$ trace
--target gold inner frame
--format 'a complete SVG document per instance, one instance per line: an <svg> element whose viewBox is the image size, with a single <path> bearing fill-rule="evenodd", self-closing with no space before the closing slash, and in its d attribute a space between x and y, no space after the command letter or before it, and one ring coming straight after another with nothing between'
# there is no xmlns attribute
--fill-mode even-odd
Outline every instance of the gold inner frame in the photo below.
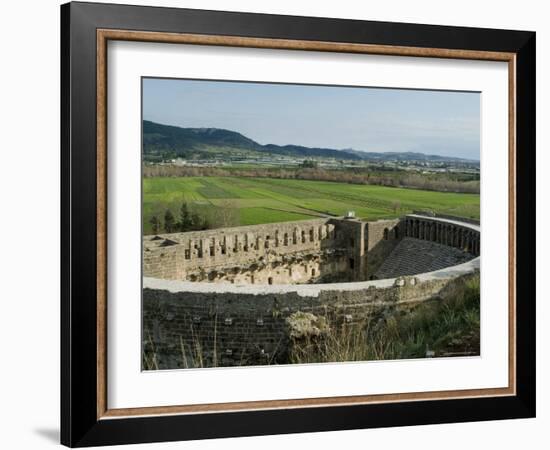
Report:
<svg viewBox="0 0 550 450"><path fill-rule="evenodd" d="M437 400L482 397L511 396L516 394L516 183L515 161L516 155L515 140L516 118L516 53L436 48L429 48L315 41L309 41L214 35L167 33L106 29L97 29L97 234L97 420L134 416L150 416L154 415L212 413L251 410L281 409L430 400ZM107 403L107 293L106 289L107 273L107 130L107 44L108 40L114 40L259 48L369 54L417 57L423 57L499 61L508 63L509 85L509 142L508 146L509 160L509 186L508 190L509 218L508 244L509 248L509 296L509 352L508 387L500 388L475 389L332 397L238 402L190 405L156 406L132 408L109 409Z"/></svg>

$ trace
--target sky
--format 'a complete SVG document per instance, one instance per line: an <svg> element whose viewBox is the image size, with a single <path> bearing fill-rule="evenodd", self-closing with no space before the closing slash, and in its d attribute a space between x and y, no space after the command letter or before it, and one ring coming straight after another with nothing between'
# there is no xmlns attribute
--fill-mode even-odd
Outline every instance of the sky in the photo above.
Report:
<svg viewBox="0 0 550 450"><path fill-rule="evenodd" d="M143 119L163 124L196 128L221 128L238 132L262 144L292 144L305 146L377 152L396 152L409 151L480 160L480 94L471 92L434 91L378 88L194 80L143 78Z"/></svg>

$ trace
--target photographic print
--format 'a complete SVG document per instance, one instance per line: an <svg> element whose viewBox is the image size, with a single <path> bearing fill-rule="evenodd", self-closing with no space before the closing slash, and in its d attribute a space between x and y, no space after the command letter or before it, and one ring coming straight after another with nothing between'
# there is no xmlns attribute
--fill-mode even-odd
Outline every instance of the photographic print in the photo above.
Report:
<svg viewBox="0 0 550 450"><path fill-rule="evenodd" d="M534 417L536 400L535 365L535 177L535 32L447 26L76 2L61 6L61 442L70 447L344 430Z"/></svg>
<svg viewBox="0 0 550 450"><path fill-rule="evenodd" d="M460 357L480 356L480 92L158 78L143 78L142 83L142 370L154 370Z"/></svg>

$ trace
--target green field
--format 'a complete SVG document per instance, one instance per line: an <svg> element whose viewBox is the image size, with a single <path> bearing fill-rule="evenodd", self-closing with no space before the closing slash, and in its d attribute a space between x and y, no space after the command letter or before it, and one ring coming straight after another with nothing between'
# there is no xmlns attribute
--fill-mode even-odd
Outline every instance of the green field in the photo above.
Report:
<svg viewBox="0 0 550 450"><path fill-rule="evenodd" d="M240 225L248 225L343 215L350 210L355 211L357 217L372 220L395 217L421 209L428 209L436 212L472 218L479 218L480 210L479 194L463 194L377 186L318 181L238 177L153 177L143 179L143 211L144 233L150 233L149 219L153 214L162 217L166 209L170 208L176 216L182 201L186 202L197 210L221 206L237 208Z"/></svg>

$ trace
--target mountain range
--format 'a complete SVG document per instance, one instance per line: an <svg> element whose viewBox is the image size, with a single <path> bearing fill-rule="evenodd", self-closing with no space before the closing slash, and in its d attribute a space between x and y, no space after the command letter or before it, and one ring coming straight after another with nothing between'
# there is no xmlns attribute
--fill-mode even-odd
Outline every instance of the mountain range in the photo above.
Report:
<svg viewBox="0 0 550 450"><path fill-rule="evenodd" d="M313 158L317 157L359 161L361 160L382 162L391 160L408 161L455 162L472 162L466 159L411 152L367 152L350 149L340 149L309 147L294 145L261 144L235 131L215 128L186 128L161 124L150 121L143 120L143 151L145 159L149 160L175 158L180 157L186 159L204 159L227 156L246 157L273 155L280 155L301 158Z"/></svg>

